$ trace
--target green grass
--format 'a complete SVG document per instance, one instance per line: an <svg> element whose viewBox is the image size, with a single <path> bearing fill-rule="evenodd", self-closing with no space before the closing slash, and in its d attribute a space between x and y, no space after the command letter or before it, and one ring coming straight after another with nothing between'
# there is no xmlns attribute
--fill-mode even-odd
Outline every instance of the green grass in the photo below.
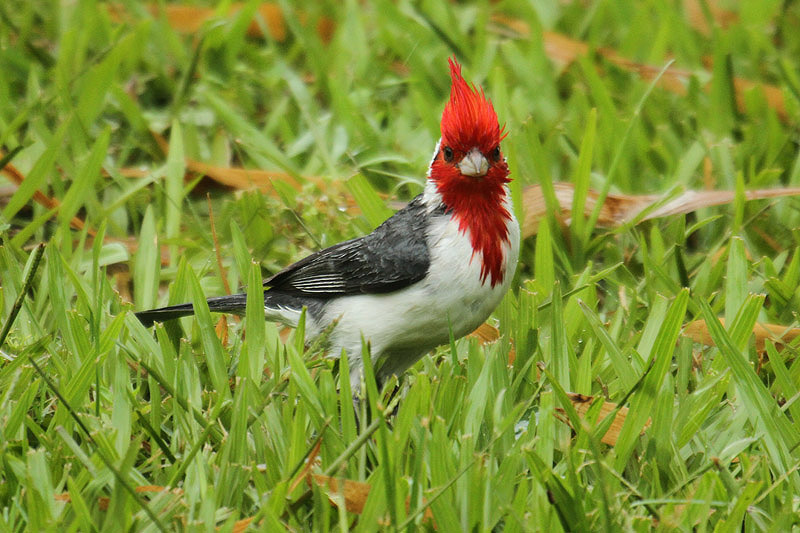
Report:
<svg viewBox="0 0 800 533"><path fill-rule="evenodd" d="M288 36L283 42L246 36L256 4L187 36L133 2L122 2L130 15L123 24L112 20L102 2L36 2L0 3L0 145L27 179L13 191L0 176L0 322L11 326L0 350L0 524L3 531L227 530L244 517L265 530L321 531L434 528L443 531L785 531L800 527L800 360L795 343L758 352L751 333L756 322L796 326L800 301L800 213L797 199L743 202L611 230L599 230L581 208L586 192L665 193L684 188L737 190L800 185L797 58L800 54L799 8L792 3L745 0L732 4L739 18L704 35L689 24L680 2L479 3L337 2L285 8ZM218 319L200 305L198 316L147 331L130 310L202 298L249 286L313 250L368 232L395 206L421 191L449 86L445 58L454 54L463 62L465 77L485 87L509 133L505 142L516 199L524 186L541 182L553 210L551 181L571 181L578 191L571 227L549 216L523 246L516 281L492 320L503 336L491 346L462 338L424 358L400 379L397 395L366 387L373 422L356 425L347 376L294 332L283 342L277 325L263 322L254 298L244 319L230 320L227 344L213 330ZM691 72L683 96L665 90L595 53L559 67L547 58L541 35L546 29L660 69L669 61ZM186 158L214 165L279 171L300 181L299 191L276 179L273 194L225 189L186 171ZM330 503L326 489L295 481L319 443L317 472L370 484L371 490L360 515ZM580 419L564 393L592 394L631 409L615 447L599 442L609 422L597 422L599 403ZM734 76L774 85L782 90L786 114L780 115L757 89L743 93L746 110L736 106ZM681 335L683 324L705 318L717 347L704 347ZM334 25L329 43L314 30L323 17ZM57 209L33 201L37 189L61 203ZM492 15L523 23L530 32L511 31ZM124 177L124 168L145 168L145 177ZM150 131L170 140L166 156ZM148 484L181 491L136 492ZM207 194L222 260L218 265ZM87 223L81 231L70 224L76 215ZM37 243L47 243L37 269Z"/></svg>

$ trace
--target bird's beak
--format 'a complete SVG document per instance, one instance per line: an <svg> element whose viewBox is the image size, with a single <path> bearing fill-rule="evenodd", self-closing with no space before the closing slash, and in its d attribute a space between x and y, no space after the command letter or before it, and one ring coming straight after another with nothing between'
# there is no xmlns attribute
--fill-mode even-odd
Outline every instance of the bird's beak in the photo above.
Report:
<svg viewBox="0 0 800 533"><path fill-rule="evenodd" d="M489 166L488 160L486 158L477 148L472 148L457 165L462 175L473 177L481 177L487 174Z"/></svg>

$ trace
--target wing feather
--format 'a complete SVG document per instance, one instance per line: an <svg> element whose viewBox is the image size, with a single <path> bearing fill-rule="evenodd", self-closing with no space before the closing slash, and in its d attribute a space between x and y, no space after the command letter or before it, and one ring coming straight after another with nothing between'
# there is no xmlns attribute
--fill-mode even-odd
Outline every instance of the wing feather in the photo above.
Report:
<svg viewBox="0 0 800 533"><path fill-rule="evenodd" d="M423 202L421 194L368 235L340 243L310 255L290 266L263 282L270 290L294 294L304 294L320 298L329 298L345 295L393 292L419 281L427 274L430 259L427 241L427 228L431 214Z"/></svg>

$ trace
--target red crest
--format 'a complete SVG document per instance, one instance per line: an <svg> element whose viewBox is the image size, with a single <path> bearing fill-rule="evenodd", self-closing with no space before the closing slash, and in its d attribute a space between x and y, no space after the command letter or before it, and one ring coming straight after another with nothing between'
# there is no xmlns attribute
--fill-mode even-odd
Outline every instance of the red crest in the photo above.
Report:
<svg viewBox="0 0 800 533"><path fill-rule="evenodd" d="M450 99L445 106L442 116L441 124L442 146L449 146L456 152L466 152L474 146L478 146L483 152L487 153L496 147L505 136L503 129L499 125L498 118L491 102L485 97L483 90L467 83L461 75L461 65L453 59L448 59L452 82L450 95Z"/></svg>
<svg viewBox="0 0 800 533"><path fill-rule="evenodd" d="M504 185L510 181L508 168L498 144L505 136L491 102L485 96L482 90L466 82L461 75L461 67L455 60L449 59L450 73L452 81L450 99L445 106L442 117L440 148L431 165L430 178L435 184L444 204L458 222L460 231L469 234L474 260L477 255L481 262L481 281L489 280L492 286L501 283L504 277L502 242L508 242L508 224L512 217L503 203L508 193ZM472 148L477 148L485 157L489 166L485 176L463 176L458 165Z"/></svg>

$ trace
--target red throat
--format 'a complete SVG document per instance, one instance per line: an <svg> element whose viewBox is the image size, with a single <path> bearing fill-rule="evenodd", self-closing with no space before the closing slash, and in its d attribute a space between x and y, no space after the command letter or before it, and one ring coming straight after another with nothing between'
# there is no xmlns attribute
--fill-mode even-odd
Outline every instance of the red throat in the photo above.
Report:
<svg viewBox="0 0 800 533"><path fill-rule="evenodd" d="M509 242L508 227L511 216L504 202L507 192L505 184L509 182L507 165L499 149L499 143L505 136L490 101L484 97L483 91L467 84L461 75L461 66L453 60L449 60L452 83L450 99L446 105L442 116L440 148L431 165L430 178L435 184L444 204L458 222L460 231L469 235L473 250L473 260L478 254L481 261L481 281L485 282L489 278L492 287L503 282L504 277L503 244ZM473 148L477 148L487 159L489 167L485 175L477 177L463 175L456 164ZM446 147L449 151L448 158L444 153Z"/></svg>

